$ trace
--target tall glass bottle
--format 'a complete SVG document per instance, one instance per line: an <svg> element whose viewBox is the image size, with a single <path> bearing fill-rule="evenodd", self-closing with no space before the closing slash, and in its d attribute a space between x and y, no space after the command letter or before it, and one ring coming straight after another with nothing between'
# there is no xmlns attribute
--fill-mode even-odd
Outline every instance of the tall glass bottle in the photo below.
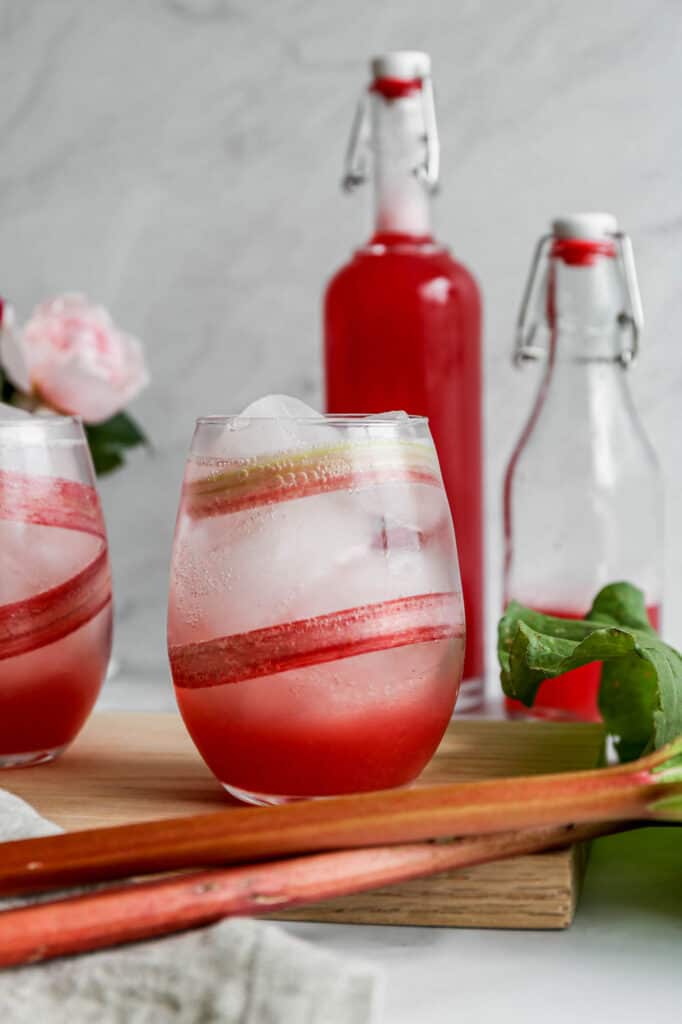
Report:
<svg viewBox="0 0 682 1024"><path fill-rule="evenodd" d="M457 533L467 625L467 649L459 707L470 710L481 703L483 690L483 590L480 308L479 290L471 274L432 238L430 216L430 194L437 186L439 153L428 56L422 53L396 52L371 61L371 83L358 109L347 157L344 185L350 190L367 179L370 160L374 178L375 212L374 234L334 276L327 289L324 310L327 411L341 413L397 410L428 416L438 452Z"/></svg>
<svg viewBox="0 0 682 1024"><path fill-rule="evenodd" d="M505 601L515 599L540 611L578 618L585 616L597 591L610 581L629 580L644 591L652 624L658 626L662 594L662 486L656 458L637 415L628 386L628 370L637 354L642 322L641 306L629 238L618 231L616 219L607 214L579 214L554 221L552 233L539 242L519 320L515 361L541 360L544 366L536 400L509 463L504 483ZM531 713L539 716L598 720L599 663L595 663L542 684ZM511 710L526 710L508 701Z"/></svg>

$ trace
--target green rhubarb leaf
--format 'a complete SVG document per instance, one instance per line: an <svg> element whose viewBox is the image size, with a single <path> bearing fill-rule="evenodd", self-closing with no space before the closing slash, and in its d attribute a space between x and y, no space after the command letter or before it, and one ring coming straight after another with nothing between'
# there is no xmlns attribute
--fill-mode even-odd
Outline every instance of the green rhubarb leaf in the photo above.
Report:
<svg viewBox="0 0 682 1024"><path fill-rule="evenodd" d="M656 635L648 617L643 592L636 587L624 582L607 585L598 593L588 614L586 620L620 626L625 626L637 630L641 630Z"/></svg>
<svg viewBox="0 0 682 1024"><path fill-rule="evenodd" d="M571 620L544 615L514 602L509 605L499 624L498 647L502 686L506 695L531 707L542 682L594 661L603 661L599 705L607 729L614 737L621 760L632 760L648 750L662 746L682 734L682 657L675 649L664 643L649 624L643 594L631 584L623 582L610 585L600 590L585 620Z"/></svg>

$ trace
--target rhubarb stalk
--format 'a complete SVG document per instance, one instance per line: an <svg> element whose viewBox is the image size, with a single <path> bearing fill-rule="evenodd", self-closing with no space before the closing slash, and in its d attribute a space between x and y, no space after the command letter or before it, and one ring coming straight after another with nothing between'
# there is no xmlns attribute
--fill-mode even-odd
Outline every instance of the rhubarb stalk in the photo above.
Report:
<svg viewBox="0 0 682 1024"><path fill-rule="evenodd" d="M616 824L531 830L455 840L448 843L422 843L328 853L235 868L192 873L151 882L131 884L0 913L0 966L20 965L149 938L211 923L225 917L261 915L467 866L559 847L620 829Z"/></svg>
<svg viewBox="0 0 682 1024"><path fill-rule="evenodd" d="M423 841L427 839L477 835L570 824L649 821L682 821L682 736L673 743L631 764L583 772L426 786L301 802L275 807L228 810L204 815L96 829L3 844L0 854L0 894L11 894L166 871L268 860L296 854Z"/></svg>
<svg viewBox="0 0 682 1024"><path fill-rule="evenodd" d="M375 439L368 443L340 444L332 447L314 448L303 452L289 451L230 465L225 469L185 482L183 489L184 508L188 514L196 518L225 514L329 492L389 483L416 483L440 488L442 484L432 446L417 442L397 441L382 441Z"/></svg>

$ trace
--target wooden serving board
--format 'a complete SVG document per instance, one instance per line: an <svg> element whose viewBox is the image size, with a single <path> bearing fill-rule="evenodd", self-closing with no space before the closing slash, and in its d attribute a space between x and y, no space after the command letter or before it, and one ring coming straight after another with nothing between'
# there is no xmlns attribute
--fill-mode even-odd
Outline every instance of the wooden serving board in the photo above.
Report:
<svg viewBox="0 0 682 1024"><path fill-rule="evenodd" d="M67 830L200 813L236 805L224 792L202 762L177 714L95 713L73 746L56 763L4 772L2 785L31 803L38 811ZM279 915L289 919L359 923L511 928L563 928L572 923L585 859L583 850L573 847L557 852L520 857L495 864L478 866L324 903ZM432 783L597 767L603 754L602 728L593 725L473 720L462 718L453 720L436 756L419 781Z"/></svg>

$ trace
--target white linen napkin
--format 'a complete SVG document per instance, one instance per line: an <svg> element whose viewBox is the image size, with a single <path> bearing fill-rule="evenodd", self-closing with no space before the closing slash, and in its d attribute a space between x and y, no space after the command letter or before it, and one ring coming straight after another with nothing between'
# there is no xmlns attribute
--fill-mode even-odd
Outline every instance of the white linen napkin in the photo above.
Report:
<svg viewBox="0 0 682 1024"><path fill-rule="evenodd" d="M247 919L232 919L185 934L33 966L0 971L0 1018L16 1024L149 1024L374 1024L379 1020L383 979L374 967L347 960L291 936L273 924ZM62 831L13 794L0 789L0 841L52 834ZM4 907L21 902L13 900L2 903Z"/></svg>

